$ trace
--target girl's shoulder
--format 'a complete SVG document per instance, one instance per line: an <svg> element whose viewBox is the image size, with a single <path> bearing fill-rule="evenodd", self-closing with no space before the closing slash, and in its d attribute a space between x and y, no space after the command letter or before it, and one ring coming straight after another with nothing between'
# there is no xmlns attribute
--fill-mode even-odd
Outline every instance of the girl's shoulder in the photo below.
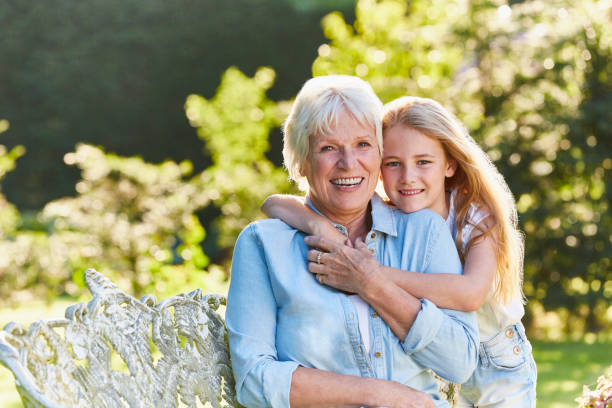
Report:
<svg viewBox="0 0 612 408"><path fill-rule="evenodd" d="M485 205L481 203L473 201L468 203L462 203L460 199L458 199L458 193L456 189L452 189L450 193L449 214L448 219L455 223L456 223L456 216L458 209L457 207L467 205L468 207L464 222L464 226L469 225L475 226L481 223L485 219L491 215L491 213Z"/></svg>

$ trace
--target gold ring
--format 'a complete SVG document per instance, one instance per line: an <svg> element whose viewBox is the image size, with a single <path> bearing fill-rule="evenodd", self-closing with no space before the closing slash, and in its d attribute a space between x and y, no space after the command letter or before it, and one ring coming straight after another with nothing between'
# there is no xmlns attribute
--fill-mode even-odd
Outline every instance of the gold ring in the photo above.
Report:
<svg viewBox="0 0 612 408"><path fill-rule="evenodd" d="M318 277L317 278L320 284L323 285L324 283L324 276L320 274L316 276Z"/></svg>
<svg viewBox="0 0 612 408"><path fill-rule="evenodd" d="M316 259L316 263L320 265L321 264L320 260L321 262L321 258L322 252L318 252Z"/></svg>

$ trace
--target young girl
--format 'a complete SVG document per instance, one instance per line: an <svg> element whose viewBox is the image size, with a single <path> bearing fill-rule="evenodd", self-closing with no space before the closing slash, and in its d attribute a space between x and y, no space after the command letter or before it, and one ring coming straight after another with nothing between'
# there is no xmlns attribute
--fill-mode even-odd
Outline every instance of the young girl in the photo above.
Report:
<svg viewBox="0 0 612 408"><path fill-rule="evenodd" d="M383 115L383 153L381 175L385 191L391 204L405 212L412 212L427 208L436 212L445 219L454 238L464 265L464 275L426 274L384 267L385 276L416 297L429 299L440 307L465 311L477 311L481 343L479 364L471 378L461 386L459 398L455 406L464 407L535 407L536 366L521 321L524 311L521 286L523 251L523 238L517 227L517 215L514 199L503 177L454 116L433 100L413 97L402 97L386 105ZM326 219L310 210L299 197L275 195L265 200L262 210L269 216L281 219L296 228L323 238L309 238L309 244L316 246L324 239L343 243L346 239ZM316 266L319 279L325 278L325 284L334 285L334 251L325 254L325 263ZM358 245L355 250L367 251L366 245Z"/></svg>

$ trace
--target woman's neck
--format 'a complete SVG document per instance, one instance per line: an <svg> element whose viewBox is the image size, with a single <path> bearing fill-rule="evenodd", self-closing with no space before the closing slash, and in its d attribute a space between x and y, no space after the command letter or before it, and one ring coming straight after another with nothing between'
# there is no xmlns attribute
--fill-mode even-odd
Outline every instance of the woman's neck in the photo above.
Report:
<svg viewBox="0 0 612 408"><path fill-rule="evenodd" d="M362 238L365 242L365 238L368 232L370 231L372 223L371 212L366 210L365 214L360 219L355 221L348 224L343 224L347 229L350 241L354 244L357 238Z"/></svg>

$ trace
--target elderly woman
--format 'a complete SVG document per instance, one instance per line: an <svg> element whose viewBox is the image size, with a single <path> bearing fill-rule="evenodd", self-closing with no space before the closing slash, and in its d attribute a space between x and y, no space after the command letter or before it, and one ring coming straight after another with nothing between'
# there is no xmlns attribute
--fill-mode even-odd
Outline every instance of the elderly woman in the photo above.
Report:
<svg viewBox="0 0 612 408"><path fill-rule="evenodd" d="M303 233L278 220L269 219L252 223L240 234L235 247L226 316L238 401L248 407L328 407L332 406L449 407L438 395L436 383L428 368L447 380L460 383L469 377L476 364L478 339L474 314L439 309L429 301L415 298L387 279L371 279L360 284L358 295L350 295L324 285L308 270L307 255L311 262L321 262L321 252L308 250ZM452 239L442 218L427 210L407 215L388 207L373 193L378 180L382 149L380 115L381 103L366 82L350 76L331 76L309 79L300 92L285 125L284 159L292 179L307 186L307 203L353 241L363 239L379 264L410 270L433 272L461 273L461 265Z"/></svg>

